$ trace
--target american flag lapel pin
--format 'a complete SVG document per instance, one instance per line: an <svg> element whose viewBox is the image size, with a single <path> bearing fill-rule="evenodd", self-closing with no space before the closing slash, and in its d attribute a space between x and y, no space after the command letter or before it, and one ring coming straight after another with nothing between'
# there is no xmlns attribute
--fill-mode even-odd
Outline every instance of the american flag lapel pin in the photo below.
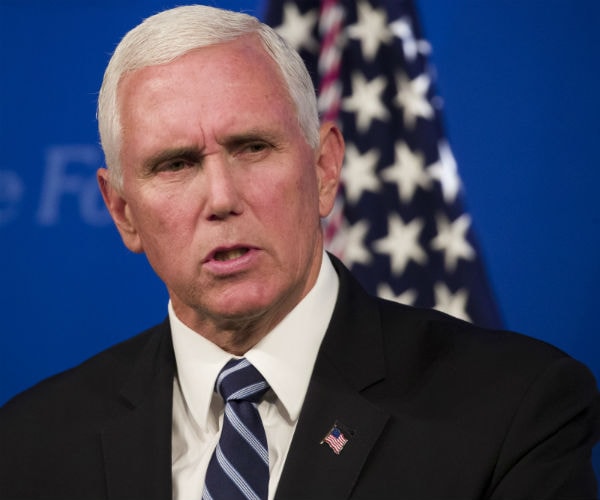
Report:
<svg viewBox="0 0 600 500"><path fill-rule="evenodd" d="M327 444L333 452L337 455L339 455L353 434L353 432L347 429L336 421L334 424L323 438L320 444Z"/></svg>

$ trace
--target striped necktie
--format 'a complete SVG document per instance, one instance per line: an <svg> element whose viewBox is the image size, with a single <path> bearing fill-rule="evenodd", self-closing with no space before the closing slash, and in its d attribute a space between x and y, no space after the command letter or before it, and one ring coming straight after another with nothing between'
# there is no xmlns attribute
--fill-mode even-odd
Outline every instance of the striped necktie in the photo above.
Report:
<svg viewBox="0 0 600 500"><path fill-rule="evenodd" d="M267 500L269 473L267 440L262 422L256 406L269 387L260 373L245 358L228 361L217 378L216 389L225 402L225 408L221 435L208 466L202 500L237 499Z"/></svg>

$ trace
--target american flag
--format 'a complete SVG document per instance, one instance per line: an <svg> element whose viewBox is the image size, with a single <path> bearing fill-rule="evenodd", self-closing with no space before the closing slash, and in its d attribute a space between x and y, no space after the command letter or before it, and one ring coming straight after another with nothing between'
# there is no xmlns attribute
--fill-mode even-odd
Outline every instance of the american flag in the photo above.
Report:
<svg viewBox="0 0 600 500"><path fill-rule="evenodd" d="M322 117L337 120L344 134L347 147L338 202L326 228L328 248L340 257L370 292L405 304L437 309L483 326L500 327L502 323L487 280L471 217L465 210L464 191L454 158L442 126L442 102L434 88L434 72L428 60L432 47L423 37L413 2L403 0L271 0L266 9L265 21L272 26L298 50L303 57L319 91L319 106Z"/></svg>
<svg viewBox="0 0 600 500"><path fill-rule="evenodd" d="M348 441L348 440L337 426L334 426L328 433L320 444L327 443L332 450L333 450L335 454L339 455Z"/></svg>

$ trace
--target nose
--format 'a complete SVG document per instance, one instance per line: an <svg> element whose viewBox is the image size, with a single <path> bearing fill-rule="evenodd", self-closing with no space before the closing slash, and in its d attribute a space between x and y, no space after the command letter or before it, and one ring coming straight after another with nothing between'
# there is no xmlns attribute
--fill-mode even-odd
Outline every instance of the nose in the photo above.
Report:
<svg viewBox="0 0 600 500"><path fill-rule="evenodd" d="M242 213L242 201L232 166L228 165L227 161L216 155L206 162L204 172L205 173L203 181L206 187L206 206L205 204L206 218L209 220L222 220Z"/></svg>

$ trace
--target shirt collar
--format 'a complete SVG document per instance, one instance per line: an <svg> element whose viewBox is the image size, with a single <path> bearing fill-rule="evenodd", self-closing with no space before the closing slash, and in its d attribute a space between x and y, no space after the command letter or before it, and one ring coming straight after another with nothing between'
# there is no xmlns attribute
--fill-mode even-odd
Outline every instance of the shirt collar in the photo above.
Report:
<svg viewBox="0 0 600 500"><path fill-rule="evenodd" d="M339 285L338 277L328 256L324 253L319 274L315 285L297 306L267 335L244 355L265 378L280 401L292 422L297 420L304 400L318 351L335 307ZM216 379L223 366L233 356L189 328L178 319L169 300L169 316L177 367L178 379L184 399L197 425L204 430L208 427L210 419L209 410Z"/></svg>

